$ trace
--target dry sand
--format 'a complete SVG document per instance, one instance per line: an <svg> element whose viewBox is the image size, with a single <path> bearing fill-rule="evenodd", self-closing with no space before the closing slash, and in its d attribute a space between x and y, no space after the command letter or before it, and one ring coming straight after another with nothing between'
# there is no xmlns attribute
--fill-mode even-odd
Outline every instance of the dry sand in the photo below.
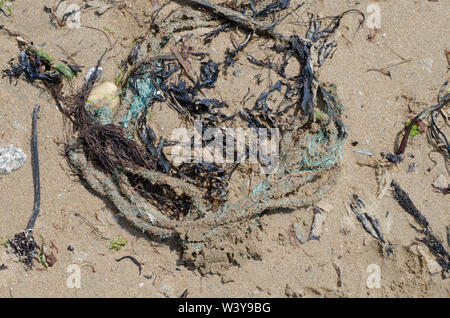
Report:
<svg viewBox="0 0 450 318"><path fill-rule="evenodd" d="M333 205L320 242L311 241L301 245L290 240L289 231L295 221L307 235L313 216L312 209L303 209L288 213L264 215L261 219L262 226L253 238L261 253L261 260L250 259L217 275L203 276L179 263L180 252L170 244L154 242L116 217L109 205L84 187L71 172L61 152L64 133L63 117L49 93L20 80L15 87L5 78L0 81L0 147L13 144L23 149L30 159L31 113L35 104L42 105L38 124L42 195L41 213L36 223L35 238L57 246L57 263L47 270L26 271L16 258L0 246L0 263L9 267L0 272L0 297L178 297L188 288L191 297L449 297L450 285L439 273L431 274L424 257L412 246L421 235L409 225L415 221L393 199L390 192L382 199L375 212L387 238L393 245L394 253L389 258L382 255L378 242L366 233L354 216L348 213L345 204L351 194L357 193L369 203L375 199L378 188L374 169L356 164L369 159L353 150L368 150L378 156L380 152L392 152L396 134L401 130L409 113L408 104L416 111L434 103L442 83L448 79L448 66L444 51L450 48L448 36L450 29L450 1L402 0L368 1L320 0L310 1L298 12L304 18L307 11L334 16L349 8L357 8L366 13L367 6L374 3L381 7L381 28L372 42L367 39L371 32L366 25L354 36L357 20L351 17L344 19L337 35L338 50L321 70L321 80L336 82L345 111L344 120L350 132L344 151L341 174L336 189L323 199ZM73 59L84 66L82 77L94 65L108 43L104 34L91 29L54 28L49 23L49 18L42 6L54 6L54 0L33 1L17 0L12 3L13 14L9 20L0 15L0 22L15 30L57 59L65 59L60 46L70 53L79 52ZM446 226L450 225L450 201L448 196L433 190L431 185L439 174L448 175L442 155L435 152L422 133L411 140L406 151L415 157L407 156L403 162L390 170L390 174L401 184L427 218L438 237L447 245ZM31 162L29 158L22 168L0 178L0 238L10 238L25 227L33 207L33 188ZM133 17L122 10L112 9L98 18L91 9L82 14L82 23L102 30L107 27L114 31L109 37L117 43L103 64L103 79L113 80L118 71L117 64L131 49L133 38L143 33ZM18 56L17 40L0 30L0 67L5 70L10 59ZM81 265L81 288L68 288L66 284L69 264ZM392 79L377 72L366 72L370 68L376 68L401 61L399 55L412 61L390 68ZM137 16L143 18L143 10L149 10L150 2L146 0L127 1ZM368 288L367 281L374 268L372 264L379 266L381 272L380 288ZM143 263L141 276L135 265L127 260L119 263L114 260L125 255L131 255ZM129 243L119 251L110 250L111 241L119 235ZM408 164L416 163L415 173L407 173ZM423 104L413 105L403 95ZM338 272L340 268L342 284L338 287ZM105 237L101 237L93 232L92 226ZM429 156L438 163L429 171L434 165Z"/></svg>

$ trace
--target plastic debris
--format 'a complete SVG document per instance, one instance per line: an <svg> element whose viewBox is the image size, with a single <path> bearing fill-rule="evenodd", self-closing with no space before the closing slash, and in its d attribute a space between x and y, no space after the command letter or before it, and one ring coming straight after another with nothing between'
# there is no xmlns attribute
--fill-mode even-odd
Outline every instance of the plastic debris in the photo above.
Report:
<svg viewBox="0 0 450 318"><path fill-rule="evenodd" d="M359 150L354 150L355 153L361 154L369 156L372 156L373 154L373 153L369 151Z"/></svg>

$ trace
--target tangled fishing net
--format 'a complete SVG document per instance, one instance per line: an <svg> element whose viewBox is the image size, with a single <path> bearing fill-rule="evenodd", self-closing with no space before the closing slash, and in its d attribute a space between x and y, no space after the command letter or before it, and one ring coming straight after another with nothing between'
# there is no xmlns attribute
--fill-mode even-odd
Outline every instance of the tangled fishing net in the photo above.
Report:
<svg viewBox="0 0 450 318"><path fill-rule="evenodd" d="M165 15L163 6L154 12L149 30L122 63L120 73L116 80L119 87L117 96L100 99L91 96L96 89L99 64L77 95L64 97L50 85L56 99L71 122L73 132L66 148L66 154L73 169L96 193L110 201L126 219L138 228L160 239L175 239L182 247L184 259L199 267L225 259L232 264L234 257L223 241L217 242L214 237L227 238L229 243L236 245L243 239L235 235L236 228L243 224L243 231L252 232L246 221L258 219L264 212L296 209L313 205L334 186L342 156L341 149L348 133L341 119L343 109L338 99L335 84L320 82L318 71L337 46L332 37L345 14L360 11L352 10L340 15L323 19L310 15L305 38L295 34L287 36L274 32L275 25L291 13L289 1L239 3L233 8L218 7L205 1L187 1L197 6L181 6L175 11ZM211 162L205 155L198 160L175 161L172 150L181 142L172 139L171 131L156 128L164 125L179 126L193 132L183 144L191 149L219 149L220 154L231 153L232 161ZM237 136L231 135L231 144L217 137L230 129L244 128L277 147L266 153L259 150L256 162L249 162L253 145L244 144L242 153L236 150ZM240 44L231 36L232 47L225 49L224 61L212 59L214 41L223 41L233 26L238 26L245 35L245 40ZM247 94L239 97L240 105L231 105L222 99L234 78L231 73L239 75L243 83L248 83ZM249 54L259 50L255 42L259 39L272 41L274 57L259 59ZM186 30L191 31L204 27L216 28L195 38L195 48L203 48L203 52L194 52L187 43ZM266 71L269 75L266 87L260 94L252 94L253 88L259 86ZM209 248L220 252L210 257ZM194 150L186 155L192 159L196 155ZM32 65L34 54L27 53ZM158 119L166 114L169 118L164 121ZM212 128L215 134L207 136Z"/></svg>

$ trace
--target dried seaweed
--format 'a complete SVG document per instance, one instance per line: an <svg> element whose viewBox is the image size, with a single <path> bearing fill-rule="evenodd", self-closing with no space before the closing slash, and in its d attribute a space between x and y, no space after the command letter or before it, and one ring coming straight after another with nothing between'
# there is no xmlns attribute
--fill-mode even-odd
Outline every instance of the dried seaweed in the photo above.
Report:
<svg viewBox="0 0 450 318"><path fill-rule="evenodd" d="M225 30L229 29L232 24L229 22L225 22L227 23L223 23L221 26L214 30L205 34L204 43L209 43L222 32L227 31Z"/></svg>
<svg viewBox="0 0 450 318"><path fill-rule="evenodd" d="M277 81L267 92L263 92L258 98L253 109L253 110L260 111L267 113L269 109L267 102L268 97L269 99L270 94L276 91L281 91L282 86L282 82L281 81Z"/></svg>
<svg viewBox="0 0 450 318"><path fill-rule="evenodd" d="M138 120L138 133L141 140L145 146L150 155L157 160L157 164L156 169L165 173L169 173L171 168L171 164L162 151L164 146L164 140L162 139L157 146L153 145L156 140L156 136L151 127L147 127L146 115L147 117L147 108L145 108Z"/></svg>
<svg viewBox="0 0 450 318"><path fill-rule="evenodd" d="M118 262L119 262L123 260L124 259L129 259L137 266L138 266L139 271L139 275L141 275L142 269L142 264L144 263L141 263L138 261L132 256L124 256L118 259L115 260Z"/></svg>
<svg viewBox="0 0 450 318"><path fill-rule="evenodd" d="M363 24L365 17L361 11L355 9L347 10L339 15L319 19L313 16L310 18L309 27L305 39L295 34L290 36L279 34L273 31L276 21L270 27L255 19L259 15L251 1L250 5L254 14L253 18L247 16L239 12L212 4L205 0L189 0L187 2L193 5L202 7L217 15L225 18L230 22L234 23L251 31L272 36L288 45L283 48L288 51L289 56L293 55L299 60L301 67L300 74L292 87L292 94L298 96L298 108L295 115L301 110L302 114L302 120L308 127L314 120L314 107L318 86L313 63L317 63L319 68L330 55L336 44L329 38L338 28L343 17L349 14L355 13L361 15L362 19L358 28ZM287 58L279 68L272 62L259 61L252 57L249 57L249 61L255 64L277 70L279 74L284 74ZM280 1L262 10L260 14L287 9L289 6L289 1ZM336 121L337 118L334 114L334 105L333 98L324 93L323 93L331 115ZM338 125L342 135L346 134L344 125L337 120ZM322 21L329 18L331 22L322 28ZM231 63L231 58L227 60ZM313 62L313 58L318 59Z"/></svg>
<svg viewBox="0 0 450 318"><path fill-rule="evenodd" d="M450 268L450 255L443 246L441 241L430 231L426 231L425 233L425 237L418 240L420 241L426 245L432 253L436 257L439 264L442 268L444 271L449 272Z"/></svg>
<svg viewBox="0 0 450 318"><path fill-rule="evenodd" d="M285 69L287 65L287 60L286 58L282 65L278 65L270 60L269 58L266 58L266 60L259 60L248 54L247 58L249 62L255 65L267 68L271 70L272 70L279 75L284 78L286 78Z"/></svg>
<svg viewBox="0 0 450 318"><path fill-rule="evenodd" d="M39 162L38 147L37 124L39 105L36 105L33 111L32 118L32 128L33 134L32 138L33 152L33 161L34 183L34 194L35 192L34 201L34 207L32 215L28 223L26 230L33 230L36 219L40 211L40 202L41 198L40 191L40 175Z"/></svg>
<svg viewBox="0 0 450 318"><path fill-rule="evenodd" d="M271 36L284 42L289 42L289 37L276 32L273 29L276 24L275 22L271 25L265 25L264 23L257 20L244 14L228 8L223 7L213 4L206 0L185 0L183 1L195 7L200 7L206 9L212 13L227 20L236 24L250 31L254 31L259 34Z"/></svg>
<svg viewBox="0 0 450 318"><path fill-rule="evenodd" d="M265 17L269 15L270 14L284 10L290 7L290 0L281 0L270 4L266 6L266 7L259 11L255 12L254 17Z"/></svg>
<svg viewBox="0 0 450 318"><path fill-rule="evenodd" d="M231 34L231 37L232 41L235 48L235 49L231 50L228 48L226 49L225 54L226 58L225 59L225 68L229 67L234 65L235 59L236 61L238 57L240 52L246 47L252 38L253 34L253 32L249 32L246 38L241 44L235 44L234 39Z"/></svg>
<svg viewBox="0 0 450 318"><path fill-rule="evenodd" d="M434 255L444 271L449 272L450 268L450 254L444 248L442 243L439 239L433 232L430 226L428 221L422 213L417 209L407 193L402 189L398 183L393 180L391 184L394 189L394 197L403 209L415 218L415 219L424 229L424 237L418 240L423 243L429 248L430 252Z"/></svg>
<svg viewBox="0 0 450 318"><path fill-rule="evenodd" d="M200 69L200 80L196 83L194 87L194 91L204 88L214 88L218 78L219 72L219 70L218 65L211 60L207 61L209 62L203 63Z"/></svg>
<svg viewBox="0 0 450 318"><path fill-rule="evenodd" d="M429 223L419 210L416 207L408 195L400 186L396 181L392 180L391 184L394 189L394 197L397 201L403 208L408 213L413 216L418 223L425 228L428 228L429 224Z"/></svg>
<svg viewBox="0 0 450 318"><path fill-rule="evenodd" d="M179 298L187 298L189 293L188 289L184 290L184 291L180 296Z"/></svg>
<svg viewBox="0 0 450 318"><path fill-rule="evenodd" d="M218 113L213 109L226 107L226 104L215 99L201 98L197 98L197 92L195 87L188 87L185 81L181 80L176 84L172 84L169 89L169 90L180 105L193 116L204 113L208 113L212 115L217 115Z"/></svg>
<svg viewBox="0 0 450 318"><path fill-rule="evenodd" d="M381 155L381 156L385 158L391 163L399 163L403 161L403 157L400 155L395 155L390 153L386 153L382 152Z"/></svg>
<svg viewBox="0 0 450 318"><path fill-rule="evenodd" d="M39 79L51 84L56 84L61 83L62 79L62 75L55 71L46 72L40 70L43 68L48 69L50 68L48 64L45 60L43 60L39 54L35 53L34 54L28 51L20 51L19 59L19 63L15 64L11 63L11 69L7 69L3 70L4 75L3 77L7 76L11 84L13 78L19 78L23 73L28 81L32 82Z"/></svg>
<svg viewBox="0 0 450 318"><path fill-rule="evenodd" d="M416 124L421 120L425 120L426 118L430 118L430 134L431 138L435 141L438 146L442 146L445 152L450 156L450 143L448 138L442 131L438 126L436 122L440 114L445 118L442 112L443 108L450 103L450 93L443 94L448 84L447 80L442 86L440 92L438 96L438 103L424 110L418 114L413 118L408 126L405 130L405 132L397 151L396 152L397 155L403 154L406 148L410 133L414 126Z"/></svg>
<svg viewBox="0 0 450 318"><path fill-rule="evenodd" d="M357 218L361 223L366 232L376 239L380 240L382 243L386 243L383 236L379 223L375 216L363 211L366 207L364 202L354 193L352 203L350 203L350 207L352 211L353 211Z"/></svg>
<svg viewBox="0 0 450 318"><path fill-rule="evenodd" d="M34 238L31 230L25 230L25 231L15 234L13 239L8 242L12 249L14 253L18 256L20 261L26 265L26 269L31 269L34 265L33 261L36 255L36 251L39 247Z"/></svg>
<svg viewBox="0 0 450 318"><path fill-rule="evenodd" d="M32 129L33 133L32 140L32 145L34 181L35 188L34 191L34 210L25 230L22 232L15 234L13 239L8 241L15 254L19 256L19 260L24 263L27 269L32 269L35 255L35 250L39 248L33 236L33 230L35 222L40 210L40 186L39 163L38 151L37 128L37 124L39 105L35 106L32 116Z"/></svg>

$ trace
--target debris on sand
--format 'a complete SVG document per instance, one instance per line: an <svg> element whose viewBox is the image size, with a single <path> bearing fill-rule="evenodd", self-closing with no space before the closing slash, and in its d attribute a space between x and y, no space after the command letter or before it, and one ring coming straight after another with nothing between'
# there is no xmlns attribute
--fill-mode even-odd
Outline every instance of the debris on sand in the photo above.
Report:
<svg viewBox="0 0 450 318"><path fill-rule="evenodd" d="M11 63L11 69L7 69L3 70L4 75L3 77L7 76L11 84L13 78L19 78L23 73L28 81L32 82L38 79L50 84L56 84L61 83L62 79L62 74L55 69L51 68L51 61L45 55L41 54L37 51L32 52L32 50L28 50L24 51L20 51L19 58L19 63L15 64Z"/></svg>
<svg viewBox="0 0 450 318"><path fill-rule="evenodd" d="M337 287L342 287L342 272L341 265L337 262L333 262L333 265L336 271L337 275Z"/></svg>
<svg viewBox="0 0 450 318"><path fill-rule="evenodd" d="M18 256L20 261L25 264L27 269L31 269L34 265L33 261L36 256L35 250L39 248L30 230L26 230L22 232L15 234L13 239L8 241L9 246L12 248L14 253Z"/></svg>
<svg viewBox="0 0 450 318"><path fill-rule="evenodd" d="M428 251L426 247L421 244L416 243L412 245L411 245L409 249L415 254L419 255L423 258L425 265L430 273L433 275L437 274L442 272L442 268L439 264L435 259L432 254Z"/></svg>
<svg viewBox="0 0 450 318"><path fill-rule="evenodd" d="M113 249L117 251L120 251L122 247L124 247L127 243L127 241L123 239L119 236L113 241L111 243L110 249Z"/></svg>
<svg viewBox="0 0 450 318"><path fill-rule="evenodd" d="M302 244L306 243L306 241L303 235L300 227L297 223L293 223L292 225L295 236L300 243Z"/></svg>
<svg viewBox="0 0 450 318"><path fill-rule="evenodd" d="M8 174L15 170L21 168L25 163L27 157L25 153L19 148L11 144L0 149L0 174Z"/></svg>
<svg viewBox="0 0 450 318"><path fill-rule="evenodd" d="M309 235L308 240L309 241L313 240L320 241L320 237L323 231L323 226L328 214L328 212L321 208L314 205L313 210L314 216Z"/></svg>
<svg viewBox="0 0 450 318"><path fill-rule="evenodd" d="M383 255L387 256L391 255L394 251L391 243L386 239L379 221L375 215L375 212L379 202L386 193L391 181L390 175L385 170L381 170L382 174L378 176L379 188L378 195L375 201L370 204L365 203L358 195L354 194L352 195L352 199L348 206L361 224L366 232L379 241L383 249L382 251ZM387 228L386 232L390 232ZM389 213L387 212L386 219Z"/></svg>
<svg viewBox="0 0 450 318"><path fill-rule="evenodd" d="M389 153L386 153L382 152L381 155L383 158L387 159L388 162L393 163L399 163L403 161L403 157L401 155L397 155Z"/></svg>
<svg viewBox="0 0 450 318"><path fill-rule="evenodd" d="M181 298L187 298L187 297L189 293L188 289L184 290L184 292L178 297Z"/></svg>
<svg viewBox="0 0 450 318"><path fill-rule="evenodd" d="M403 154L406 148L409 138L414 127L417 127L421 121L428 121L429 129L428 127L430 140L434 141L436 147L448 155L450 155L450 143L448 138L438 125L438 120L441 115L444 121L448 120L443 113L444 108L450 103L450 93L447 91L448 79L442 86L437 98L437 104L433 105L422 111L413 118L407 126L405 130L404 135L396 152L396 156Z"/></svg>
<svg viewBox="0 0 450 318"><path fill-rule="evenodd" d="M445 194L449 194L450 192L450 185L447 180L447 177L443 174L439 174L438 176L433 183L432 186L439 191Z"/></svg>
<svg viewBox="0 0 450 318"><path fill-rule="evenodd" d="M450 268L450 256L449 252L445 249L442 243L439 239L433 232L428 221L425 217L417 208L412 201L409 196L400 186L396 181L392 180L391 184L394 190L394 197L396 200L404 210L414 217L415 220L423 227L423 231L424 237L418 240L426 245L430 251L436 258L443 271L449 272Z"/></svg>
<svg viewBox="0 0 450 318"><path fill-rule="evenodd" d="M118 259L115 260L118 262L119 262L123 260L124 259L128 259L130 260L138 267L139 271L139 275L141 275L142 269L142 265L144 264L138 261L132 256L124 256Z"/></svg>
<svg viewBox="0 0 450 318"><path fill-rule="evenodd" d="M382 242L383 244L386 243L378 220L366 207L366 205L363 200L359 198L355 193L352 197L352 202L350 203L350 207L353 212L361 223L368 234L369 233L372 237Z"/></svg>
<svg viewBox="0 0 450 318"><path fill-rule="evenodd" d="M219 259L207 250L217 248L227 266L238 261L230 261L229 253L211 239L212 235L227 238L248 236L246 223L262 215L265 211L286 208L291 210L314 205L334 186L342 157L341 149L348 135L347 129L342 121L343 109L338 97L336 84L320 82L319 70L332 55L337 46L334 35L344 17L352 14L361 15L359 28L366 18L361 11L352 9L335 16L321 17L309 14L304 35L279 33L273 28L302 5L288 11L291 2L282 0L268 4L243 2L230 9L203 0L170 2L184 17L201 16L201 19L182 18L175 9L165 17L159 14L163 7L154 8L149 22L149 32L142 36L122 63L119 78L108 84L115 98L105 108L105 94L97 94L99 72L103 58L111 48L106 50L77 93L66 97L61 88L68 78L50 62L30 49L21 50L18 64L3 72L12 80L24 74L29 81L40 80L50 91L72 127L65 150L71 168L99 194L110 200L129 221L140 229L162 239L173 238L179 243L184 255L199 266L209 262L208 257ZM179 144L156 129L157 125L150 118L155 111L156 104L167 108L182 125L192 129L195 136L188 136L186 144L208 150L220 145L222 154L228 153L228 144L219 142L216 135L207 137L208 129L215 129L223 135L227 128L246 128L267 142L277 144L280 156L279 170L271 171L271 166L279 167L270 154L260 152L256 164L241 163L251 157L252 148L246 144L241 155L232 147L233 163L217 162L205 155L201 160L175 163L168 150ZM268 86L253 93L250 83L255 76L247 73L243 64L239 78L249 77L248 95L238 99L246 102L254 96L254 106L239 105L235 108L222 99L221 91L227 68L238 62L269 71ZM238 28L246 34L240 43L230 35L232 47L225 52L225 62L212 60L209 43L196 43L203 52L193 52L183 31L201 28L206 25L217 30L206 35L207 42L212 43L225 32ZM268 56L260 60L249 55L239 60L247 50L254 49L257 36L273 42L272 53L278 55L278 61L271 61ZM327 211L315 205L315 214L309 239L319 240ZM237 191L234 179L252 179L246 191ZM293 66L296 74L287 77L287 66ZM263 173L256 177L253 170L259 167ZM121 95L115 96L115 86ZM237 139L232 135L233 147Z"/></svg>
<svg viewBox="0 0 450 318"><path fill-rule="evenodd" d="M48 251L44 251L43 256L45 259L45 261L48 266L49 267L53 267L57 261L57 256L56 258L55 252L58 253L58 249L54 244L52 241L51 243ZM42 247L42 251L44 250Z"/></svg>
<svg viewBox="0 0 450 318"><path fill-rule="evenodd" d="M51 252L51 253L47 255L47 253L45 256L46 262L49 267L53 267L54 265L57 261L57 259L53 252Z"/></svg>
<svg viewBox="0 0 450 318"><path fill-rule="evenodd" d="M369 156L372 156L373 154L372 152L364 150L354 150L355 153L361 154Z"/></svg>
<svg viewBox="0 0 450 318"><path fill-rule="evenodd" d="M33 111L32 118L32 153L33 161L34 183L35 187L34 192L34 207L32 215L25 230L15 235L13 239L8 241L9 246L13 249L14 253L19 256L19 260L25 264L28 270L33 268L33 261L36 255L35 252L39 248L33 236L33 230L36 219L40 211L40 183L39 166L38 147L37 124L39 105L36 105Z"/></svg>
<svg viewBox="0 0 450 318"><path fill-rule="evenodd" d="M447 246L450 247L450 226L448 226L446 227L447 235Z"/></svg>
<svg viewBox="0 0 450 318"><path fill-rule="evenodd" d="M112 119L117 112L120 101L119 93L120 93L117 87L114 83L110 82L104 82L94 88L91 92L86 102L87 102L86 108L91 114L95 121L102 125L111 123Z"/></svg>
<svg viewBox="0 0 450 318"><path fill-rule="evenodd" d="M394 189L394 197L401 206L406 211L415 218L415 219L422 227L427 228L428 228L429 224L425 217L422 214L416 207L408 195L400 186L396 181L392 180L391 184Z"/></svg>
<svg viewBox="0 0 450 318"><path fill-rule="evenodd" d="M413 162L409 164L408 167L408 168L407 172L409 173L413 173L415 172L416 164Z"/></svg>
<svg viewBox="0 0 450 318"><path fill-rule="evenodd" d="M450 255L448 251L443 247L442 242L429 230L425 230L425 237L418 240L425 244L433 255L436 257L437 261L444 271L449 272L450 270Z"/></svg>

